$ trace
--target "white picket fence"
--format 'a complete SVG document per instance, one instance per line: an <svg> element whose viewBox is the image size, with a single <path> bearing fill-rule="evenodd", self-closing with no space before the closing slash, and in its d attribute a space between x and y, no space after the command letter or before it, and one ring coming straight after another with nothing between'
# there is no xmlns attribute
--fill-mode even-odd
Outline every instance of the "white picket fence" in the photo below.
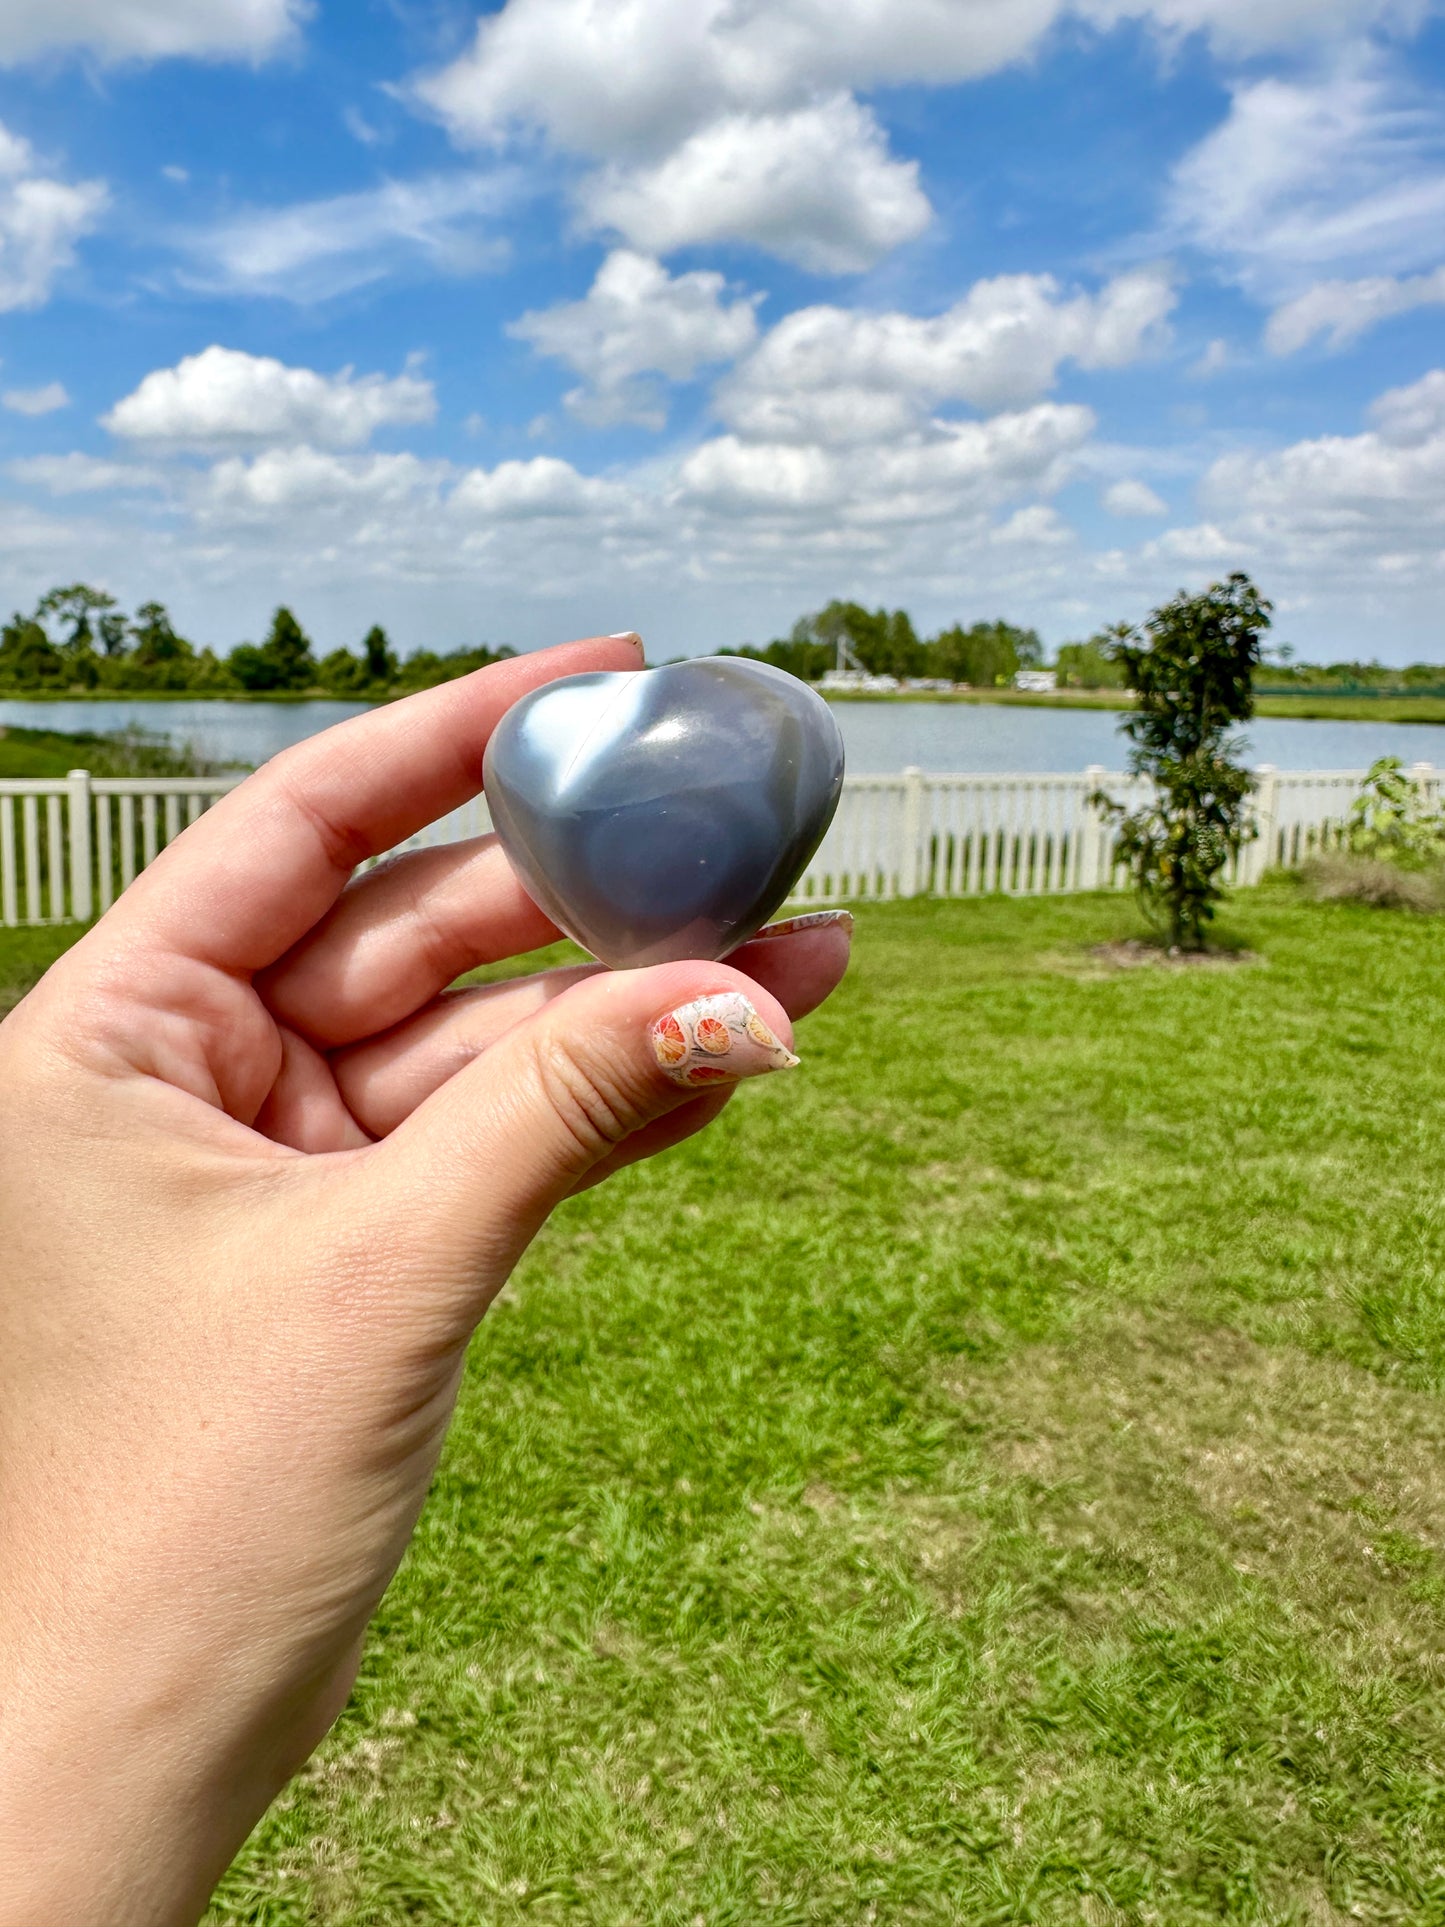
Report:
<svg viewBox="0 0 1445 1927"><path fill-rule="evenodd" d="M897 775L849 777L836 819L800 882L794 900L803 905L919 896L1038 895L1122 887L1125 880L1112 863L1110 831L1089 799L1100 789L1125 801L1140 791L1128 777L1096 767L1078 774L934 775L911 769ZM65 779L0 779L0 927L87 920L105 909L147 863L241 777L98 778L77 769ZM1232 867L1231 881L1250 885L1276 864L1290 865L1337 841L1365 772L1285 772L1261 766L1254 807L1260 834ZM491 826L484 801L479 797L407 841L403 848L425 847L483 833ZM1409 773L1433 802L1440 798L1443 776L1430 764L1416 764Z"/></svg>

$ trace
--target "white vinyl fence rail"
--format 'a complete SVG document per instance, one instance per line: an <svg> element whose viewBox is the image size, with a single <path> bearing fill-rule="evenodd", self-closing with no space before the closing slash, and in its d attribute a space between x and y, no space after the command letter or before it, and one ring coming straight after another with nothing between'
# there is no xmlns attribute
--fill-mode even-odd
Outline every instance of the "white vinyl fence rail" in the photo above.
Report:
<svg viewBox="0 0 1445 1927"><path fill-rule="evenodd" d="M1112 863L1112 836L1090 799L1100 789L1126 802L1144 792L1131 778L1096 767L1077 774L935 775L909 769L897 775L849 777L834 823L798 885L794 901L804 905L918 896L1041 895L1122 887L1125 879ZM78 769L64 779L0 779L0 927L88 920L103 911L155 856L241 777L98 778ZM1283 772L1261 765L1253 804L1260 833L1230 869L1231 882L1252 884L1274 865L1291 865L1338 842L1365 772ZM450 842L490 829L485 801L478 798L408 840L407 850ZM1408 774L1438 804L1445 779L1431 764L1416 764Z"/></svg>

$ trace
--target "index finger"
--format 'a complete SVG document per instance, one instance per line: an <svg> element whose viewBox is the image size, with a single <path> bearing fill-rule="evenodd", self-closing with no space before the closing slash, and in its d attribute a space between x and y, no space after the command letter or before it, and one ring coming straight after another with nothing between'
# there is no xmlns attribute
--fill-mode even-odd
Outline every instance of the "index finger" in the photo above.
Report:
<svg viewBox="0 0 1445 1927"><path fill-rule="evenodd" d="M630 634L576 642L508 660L336 726L278 755L195 822L133 884L109 915L135 939L230 971L255 972L277 961L331 907L360 861L384 852L480 792L486 742L504 712L530 690L557 678L585 672L636 670L643 660L640 638Z"/></svg>

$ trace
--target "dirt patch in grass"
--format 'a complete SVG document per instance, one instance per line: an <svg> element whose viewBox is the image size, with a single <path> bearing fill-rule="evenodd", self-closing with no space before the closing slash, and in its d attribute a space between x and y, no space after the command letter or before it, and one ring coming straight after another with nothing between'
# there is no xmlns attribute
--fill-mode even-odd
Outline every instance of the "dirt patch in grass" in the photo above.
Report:
<svg viewBox="0 0 1445 1927"><path fill-rule="evenodd" d="M1138 938L1130 938L1094 946L1089 952L1090 957L1111 970L1158 968L1173 970L1218 970L1263 963L1264 959L1258 953L1242 948L1211 948L1201 951L1187 951Z"/></svg>
<svg viewBox="0 0 1445 1927"><path fill-rule="evenodd" d="M1439 1612L1445 1600L1445 1411L1436 1399L1395 1386L1346 1363L1182 1323L1126 1322L1076 1348L1031 1348L1016 1357L1005 1376L956 1388L975 1410L982 1404L998 1467L1020 1481L1029 1513L1051 1544L1093 1555L1089 1563L1126 1580L1122 1595L1136 1608L1172 1610L1265 1587L1289 1619L1310 1623L1338 1642L1445 1683ZM1068 1602L1071 1610L1093 1619L1101 1602L1081 1594Z"/></svg>

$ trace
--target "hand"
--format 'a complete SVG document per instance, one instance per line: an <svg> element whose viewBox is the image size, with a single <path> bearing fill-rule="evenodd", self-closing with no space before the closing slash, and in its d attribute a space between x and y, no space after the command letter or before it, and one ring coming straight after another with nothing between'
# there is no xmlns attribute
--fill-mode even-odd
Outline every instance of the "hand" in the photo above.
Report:
<svg viewBox="0 0 1445 1927"><path fill-rule="evenodd" d="M847 964L847 919L754 941L728 965L685 963L614 975L589 966L452 994L459 973L555 938L491 838L404 856L353 879L355 867L476 793L489 729L524 692L561 674L637 667L636 639L611 638L517 659L349 723L279 756L184 833L0 1027L0 1925L9 1927L151 1927L194 1920L246 1833L338 1716L353 1681L365 1628L408 1543L442 1443L470 1334L551 1208L575 1190L688 1137L718 1115L739 1076L788 1063L789 1020L825 997Z"/></svg>

